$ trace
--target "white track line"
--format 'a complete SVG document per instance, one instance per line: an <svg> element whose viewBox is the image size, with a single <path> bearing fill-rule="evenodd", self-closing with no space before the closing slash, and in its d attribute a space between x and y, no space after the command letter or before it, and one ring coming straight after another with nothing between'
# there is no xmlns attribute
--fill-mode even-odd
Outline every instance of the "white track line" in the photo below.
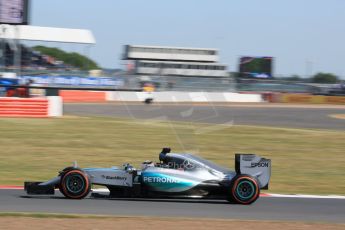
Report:
<svg viewBox="0 0 345 230"><path fill-rule="evenodd" d="M305 198L324 199L345 199L345 196L337 195L316 195L298 194L276 194L266 193L262 193L261 196L264 197L271 197L290 198ZM106 193L110 191L109 190L105 188L101 188L97 189L92 189L93 193L94 192Z"/></svg>
<svg viewBox="0 0 345 230"><path fill-rule="evenodd" d="M266 193L262 193L261 196L263 197L267 197L286 198L301 198L320 199L345 199L345 196L343 195L318 195L298 194L282 194ZM23 190L23 187L21 186L0 186L0 190ZM92 189L92 192L109 193L109 190L106 188L99 188L95 189Z"/></svg>
<svg viewBox="0 0 345 230"><path fill-rule="evenodd" d="M290 194L292 195L286 194L266 194L270 197L274 197L291 198L306 198L323 199L345 199L345 196L337 195L317 195L299 194Z"/></svg>

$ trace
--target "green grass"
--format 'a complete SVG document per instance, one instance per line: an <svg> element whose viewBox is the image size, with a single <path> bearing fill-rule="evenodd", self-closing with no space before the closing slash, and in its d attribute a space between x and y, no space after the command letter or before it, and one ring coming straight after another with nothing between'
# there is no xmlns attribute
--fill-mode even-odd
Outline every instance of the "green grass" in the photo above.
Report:
<svg viewBox="0 0 345 230"><path fill-rule="evenodd" d="M59 170L70 165L76 160L81 167L100 167L119 166L126 162L132 163L137 167L145 160L158 160L158 154L162 147L169 146L176 152L192 152L222 165L233 168L234 164L234 152L255 153L272 159L272 176L269 192L321 194L345 194L345 132L335 131L276 128L248 126L229 126L185 123L179 122L157 122L145 120L137 120L95 117L67 117L58 119L0 119L0 184L22 185L24 180L46 180L56 175Z"/></svg>

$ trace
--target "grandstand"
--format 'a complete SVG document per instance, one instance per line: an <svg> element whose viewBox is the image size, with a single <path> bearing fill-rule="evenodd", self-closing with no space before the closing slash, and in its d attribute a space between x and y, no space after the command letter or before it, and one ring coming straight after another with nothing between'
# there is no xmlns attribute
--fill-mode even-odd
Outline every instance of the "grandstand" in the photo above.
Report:
<svg viewBox="0 0 345 230"><path fill-rule="evenodd" d="M20 45L20 58L21 56L20 62L22 70L53 69L62 69L71 68L71 66L66 65L61 61L54 58L48 55L41 54L39 51L36 51L31 48L24 45ZM4 55L1 60L0 65L5 69L10 69L14 68L15 64L15 50L12 48L10 43L3 44L4 50Z"/></svg>
<svg viewBox="0 0 345 230"><path fill-rule="evenodd" d="M135 75L169 76L196 77L228 77L227 66L218 62L218 50L214 49L192 48L173 47L155 46L129 45L125 45L122 57L123 60L128 61L130 68Z"/></svg>
<svg viewBox="0 0 345 230"><path fill-rule="evenodd" d="M72 68L73 71L77 69L69 65L48 55L44 55L30 48L20 44L21 42L30 41L58 42L80 44L95 44L95 40L91 31L82 29L57 28L51 27L46 27L23 25L16 25L16 26L5 24L0 24L0 40L1 44L0 51L1 49L0 67L4 68L5 73L15 68L20 75L24 70L61 69Z"/></svg>

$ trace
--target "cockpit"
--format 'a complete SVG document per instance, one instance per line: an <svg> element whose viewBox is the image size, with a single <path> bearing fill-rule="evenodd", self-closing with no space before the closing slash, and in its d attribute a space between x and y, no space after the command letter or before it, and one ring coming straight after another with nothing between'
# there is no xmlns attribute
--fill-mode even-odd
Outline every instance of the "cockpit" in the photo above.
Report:
<svg viewBox="0 0 345 230"><path fill-rule="evenodd" d="M151 161L146 161L142 163L142 169L149 167L158 167L163 168L180 170L189 171L194 171L202 169L206 170L217 171L221 173L228 173L229 169L225 168L207 160L197 156L190 154L183 154L171 153L171 148L163 148L159 156L159 163L155 163Z"/></svg>
<svg viewBox="0 0 345 230"><path fill-rule="evenodd" d="M170 153L170 148L163 148L162 152L159 154L160 166L171 169L187 170L191 170L197 168L195 167L200 165L196 162L192 161L182 154L178 154Z"/></svg>
<svg viewBox="0 0 345 230"><path fill-rule="evenodd" d="M216 171L224 173L229 171L229 169L225 168L207 160L191 154L182 154L170 153L171 149L169 148L163 148L162 152L159 155L160 164L165 167L167 168L176 169L180 169L190 171L200 169L209 169L216 170Z"/></svg>

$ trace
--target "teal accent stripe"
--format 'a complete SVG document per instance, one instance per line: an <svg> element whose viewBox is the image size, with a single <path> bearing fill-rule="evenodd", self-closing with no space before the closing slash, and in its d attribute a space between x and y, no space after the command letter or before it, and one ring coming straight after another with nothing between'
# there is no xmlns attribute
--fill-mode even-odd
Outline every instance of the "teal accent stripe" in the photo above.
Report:
<svg viewBox="0 0 345 230"><path fill-rule="evenodd" d="M161 190L168 190L173 189L175 188L180 190L184 188L187 189L196 185L198 183L193 181L168 175L157 173L145 173L145 171L142 175L143 183L158 189ZM146 178L151 178L149 179L144 179Z"/></svg>

